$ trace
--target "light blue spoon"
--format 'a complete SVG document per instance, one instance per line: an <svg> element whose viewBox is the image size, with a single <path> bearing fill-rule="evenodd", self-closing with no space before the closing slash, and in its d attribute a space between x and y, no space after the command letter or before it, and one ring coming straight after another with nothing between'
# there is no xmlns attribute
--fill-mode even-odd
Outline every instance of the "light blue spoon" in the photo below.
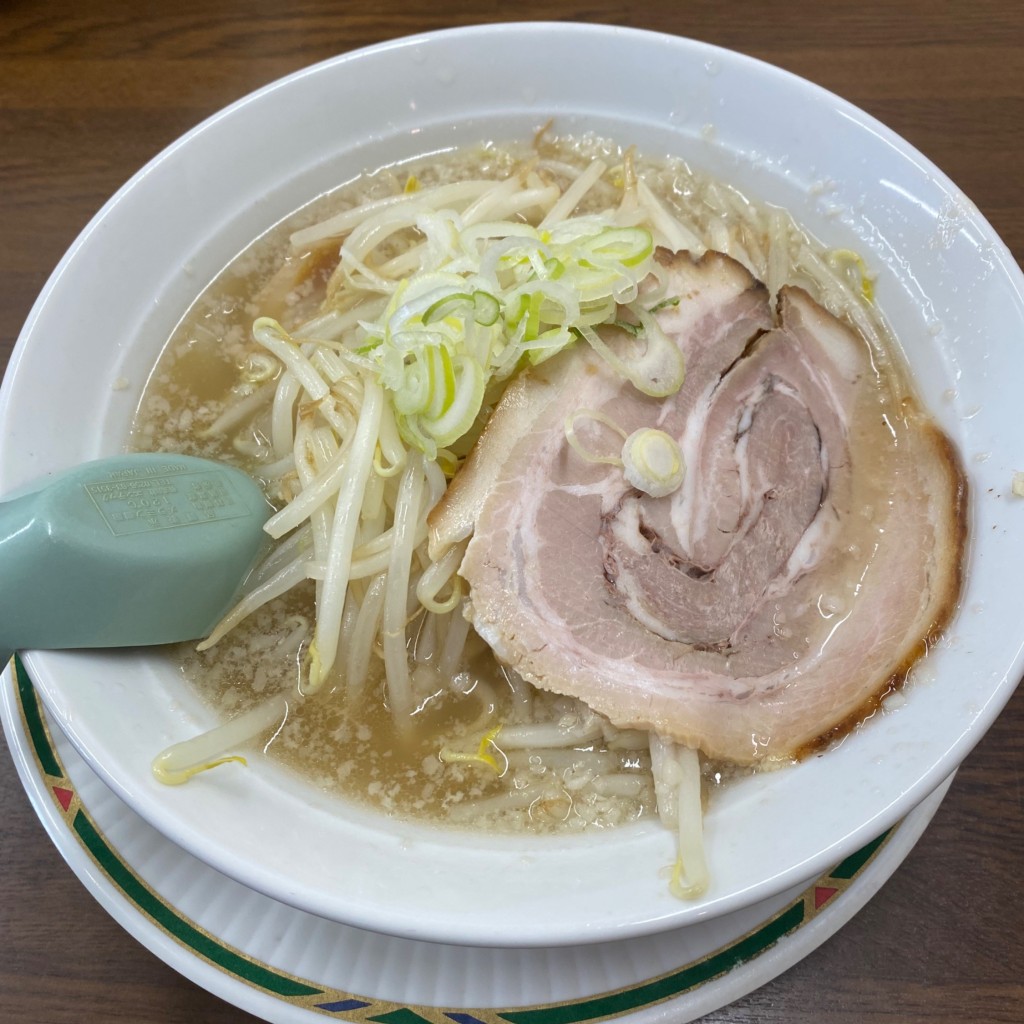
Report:
<svg viewBox="0 0 1024 1024"><path fill-rule="evenodd" d="M137 453L103 459L70 469L22 490L0 504L0 665L17 649L101 648L159 644L205 637L229 607L267 540L262 528L271 510L259 486L243 472L216 462L181 455Z"/></svg>

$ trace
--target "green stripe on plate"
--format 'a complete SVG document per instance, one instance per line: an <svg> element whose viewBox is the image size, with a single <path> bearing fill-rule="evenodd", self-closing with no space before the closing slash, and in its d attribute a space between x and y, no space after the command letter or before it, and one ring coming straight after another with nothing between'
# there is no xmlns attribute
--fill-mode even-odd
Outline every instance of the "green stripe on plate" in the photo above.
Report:
<svg viewBox="0 0 1024 1024"><path fill-rule="evenodd" d="M764 926L738 942L705 959L659 979L622 991L575 1003L500 1013L500 1017L512 1024L570 1024L618 1015L643 1008L676 996L701 985L759 955L802 924L805 916L804 903L800 900Z"/></svg>
<svg viewBox="0 0 1024 1024"><path fill-rule="evenodd" d="M198 954L222 969L274 994L289 997L316 995L323 991L277 973L227 948L180 916L142 883L109 846L84 812L79 810L74 819L73 827L85 846L116 885L130 900L170 934Z"/></svg>
<svg viewBox="0 0 1024 1024"><path fill-rule="evenodd" d="M19 657L14 657L14 672L20 701L28 734L34 750L42 768L47 775L54 778L64 778L63 769L50 742L46 728L43 722L37 696L31 681Z"/></svg>
<svg viewBox="0 0 1024 1024"><path fill-rule="evenodd" d="M889 836L891 830L889 830L870 842L840 863L837 867L830 872L830 877L843 880L849 880L855 877Z"/></svg>

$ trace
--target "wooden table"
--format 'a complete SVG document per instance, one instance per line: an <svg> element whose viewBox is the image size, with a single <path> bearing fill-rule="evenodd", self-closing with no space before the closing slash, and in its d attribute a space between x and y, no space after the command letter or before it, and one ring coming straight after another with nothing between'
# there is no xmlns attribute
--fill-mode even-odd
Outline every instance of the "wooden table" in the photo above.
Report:
<svg viewBox="0 0 1024 1024"><path fill-rule="evenodd" d="M837 92L883 120L927 154L975 201L1019 259L1024 258L1024 9L1017 0L910 0L832 5L800 0L780 5L712 0L643 5L614 0L522 2L513 8L472 0L442 0L435 4L246 0L178 0L166 4L6 0L0 10L0 346L4 365L32 302L65 249L106 198L142 164L196 122L259 85L328 56L403 34L507 18L592 21L662 30L720 44L777 64ZM716 1022L929 1022L1024 1022L1024 691L1020 691L966 762L928 832L893 878L856 918L825 945L773 983L707 1018ZM186 981L129 937L93 900L61 861L33 814L7 756L0 758L0 1020L33 1024L236 1022L253 1019Z"/></svg>

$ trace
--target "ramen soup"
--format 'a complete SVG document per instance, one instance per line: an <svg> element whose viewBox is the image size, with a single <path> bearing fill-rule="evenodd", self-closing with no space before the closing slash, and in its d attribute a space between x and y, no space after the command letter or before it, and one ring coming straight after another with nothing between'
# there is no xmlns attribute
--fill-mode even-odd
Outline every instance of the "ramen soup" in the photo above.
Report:
<svg viewBox="0 0 1024 1024"><path fill-rule="evenodd" d="M235 608L204 643L176 650L183 672L226 724L169 749L154 766L170 782L260 748L323 788L394 814L475 827L550 830L607 828L656 814L680 836L673 891L692 897L708 882L701 846L702 799L731 773L783 766L869 717L943 628L957 599L963 539L964 482L950 445L922 412L873 301L871 273L855 253L820 246L781 210L761 205L675 160L649 160L597 138L559 139L543 133L530 143L488 144L370 173L318 199L256 241L207 288L173 334L144 393L132 440L139 449L185 452L235 463L262 481L276 512L266 527L276 543Z"/></svg>

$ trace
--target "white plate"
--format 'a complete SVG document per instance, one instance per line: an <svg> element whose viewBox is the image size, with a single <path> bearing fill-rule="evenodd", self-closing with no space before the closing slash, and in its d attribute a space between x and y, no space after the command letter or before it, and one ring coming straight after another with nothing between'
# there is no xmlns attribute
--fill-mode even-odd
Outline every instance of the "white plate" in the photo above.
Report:
<svg viewBox="0 0 1024 1024"><path fill-rule="evenodd" d="M829 244L858 249L877 273L877 297L905 348L924 398L964 453L970 477L973 538L963 607L946 642L930 653L902 711L882 716L823 757L735 785L711 806L706 825L714 882L703 900L684 904L669 897L662 869L674 859L671 837L652 824L594 837L555 839L466 836L393 823L317 796L270 764L216 771L174 791L157 785L148 770L155 751L212 723L211 715L160 659L135 653L29 654L26 660L52 714L93 769L130 807L180 846L245 885L325 918L412 938L475 944L536 945L605 941L693 924L767 899L817 875L905 816L948 776L991 724L1023 671L1024 605L1004 598L1016 591L1024 549L1024 503L1007 495L1017 460L1018 395L1024 392L1024 368L1017 340L1024 330L1024 280L1005 248L969 201L924 157L866 114L800 79L739 55L682 39L601 26L518 24L480 27L397 41L339 58L273 84L210 119L157 158L111 200L66 255L28 318L0 399L0 492L59 467L120 449L141 387L163 341L196 293L252 236L312 196L368 167L482 137L527 136L553 116L560 131L599 131L652 153L672 152L770 202L780 203Z"/></svg>
<svg viewBox="0 0 1024 1024"><path fill-rule="evenodd" d="M50 727L25 673L6 672L0 680L0 717L20 775L36 811L58 849L93 895L129 933L181 974L234 1005L278 1024L304 1024L329 1017L350 1022L447 1019L461 1024L563 1024L598 1017L627 1024L685 1024L739 998L788 969L838 930L874 895L911 850L943 800L948 781L892 831L812 883L732 915L659 936L578 947L522 950L435 945L374 934L319 919L264 897L215 872L161 836L111 793L58 730Z"/></svg>

